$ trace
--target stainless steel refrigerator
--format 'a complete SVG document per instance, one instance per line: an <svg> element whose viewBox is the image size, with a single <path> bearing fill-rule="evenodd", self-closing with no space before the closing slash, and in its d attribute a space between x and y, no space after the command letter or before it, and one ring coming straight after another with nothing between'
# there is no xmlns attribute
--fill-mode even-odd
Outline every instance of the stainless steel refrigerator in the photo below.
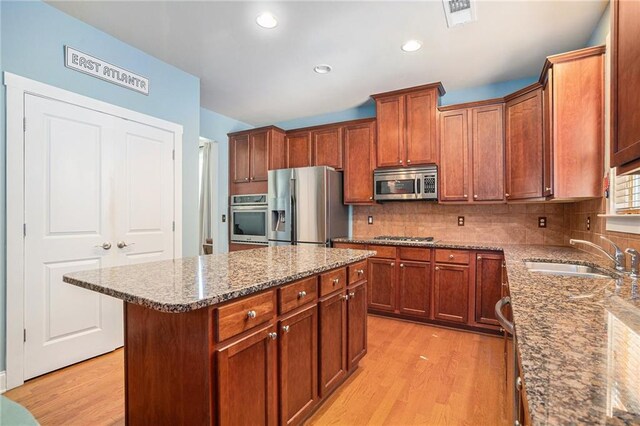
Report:
<svg viewBox="0 0 640 426"><path fill-rule="evenodd" d="M327 166L310 167L274 170L268 172L268 233L269 245L276 245L303 244L328 246L332 238L348 235L348 207L343 204L343 179L342 174Z"/></svg>

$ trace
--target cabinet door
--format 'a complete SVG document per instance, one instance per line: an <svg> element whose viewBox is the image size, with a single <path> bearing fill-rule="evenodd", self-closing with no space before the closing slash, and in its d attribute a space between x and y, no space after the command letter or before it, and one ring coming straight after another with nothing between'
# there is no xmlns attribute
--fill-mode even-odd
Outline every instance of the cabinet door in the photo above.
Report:
<svg viewBox="0 0 640 426"><path fill-rule="evenodd" d="M347 126L343 129L344 147L344 204L373 204L373 171L375 167L375 130L373 122Z"/></svg>
<svg viewBox="0 0 640 426"><path fill-rule="evenodd" d="M468 317L469 270L467 266L456 266L452 265L438 264L435 268L434 291L434 315L435 319L449 321L459 323L467 323Z"/></svg>
<svg viewBox="0 0 640 426"><path fill-rule="evenodd" d="M342 127L329 127L331 128L313 131L311 135L312 139L313 166L329 166L341 171L343 167L342 132Z"/></svg>
<svg viewBox="0 0 640 426"><path fill-rule="evenodd" d="M262 131L250 134L250 181L267 181L268 163L268 154L267 150L268 146L268 131Z"/></svg>
<svg viewBox="0 0 640 426"><path fill-rule="evenodd" d="M248 182L250 179L250 158L249 135L243 135L241 136L232 137L230 141L231 164L233 180L234 183L239 183Z"/></svg>
<svg viewBox="0 0 640 426"><path fill-rule="evenodd" d="M506 106L506 141L507 147L506 152L507 174L507 200L516 200L542 197L542 96L541 89L537 89L509 101Z"/></svg>
<svg viewBox="0 0 640 426"><path fill-rule="evenodd" d="M471 109L471 126L473 173L473 201L504 201L504 169L505 155L503 123L504 115L504 108L502 104L475 108Z"/></svg>
<svg viewBox="0 0 640 426"><path fill-rule="evenodd" d="M285 134L279 131L272 130L271 135L269 139L269 170L274 170L287 168L287 152L286 145Z"/></svg>
<svg viewBox="0 0 640 426"><path fill-rule="evenodd" d="M282 424L298 424L313 408L318 399L318 386L317 382L318 372L317 364L318 352L318 338L317 305L314 305L290 317L280 321L279 328L280 337L279 342L279 362L280 406L280 418Z"/></svg>
<svg viewBox="0 0 640 426"><path fill-rule="evenodd" d="M640 109L640 43L637 42L640 38L640 2L631 1L613 0L613 21L612 42L613 48L611 78L612 88L611 93L612 99L611 166L614 167L640 160L640 121L637 116ZM633 164L640 167L640 162Z"/></svg>
<svg viewBox="0 0 640 426"><path fill-rule="evenodd" d="M547 72L547 79L542 91L543 105L543 193L544 197L553 195L553 113L553 68L549 68Z"/></svg>
<svg viewBox="0 0 640 426"><path fill-rule="evenodd" d="M302 132L288 133L286 137L287 143L286 141L288 152L288 167L292 168L301 167L306 167L311 165L311 134L307 131Z"/></svg>
<svg viewBox="0 0 640 426"><path fill-rule="evenodd" d="M377 134L377 167L397 167L404 165L403 150L405 135L405 105L404 96L389 96L391 97L380 98L376 100Z"/></svg>
<svg viewBox="0 0 640 426"><path fill-rule="evenodd" d="M423 262L413 262L400 260L399 284L400 292L399 309L401 313L421 317L428 318L430 313L431 297L431 264Z"/></svg>
<svg viewBox="0 0 640 426"><path fill-rule="evenodd" d="M348 332L347 336L348 346L347 354L348 358L348 368L350 370L356 367L359 361L367 353L367 313L366 282L363 282L348 289L348 294L349 298L347 303L348 307L347 317L348 319Z"/></svg>
<svg viewBox="0 0 640 426"><path fill-rule="evenodd" d="M277 421L277 375L276 342L272 338L275 334L275 327L269 326L263 328L248 336L217 350L216 355L216 370L218 379L217 388L217 408L220 425L257 424L265 424L274 425Z"/></svg>
<svg viewBox="0 0 640 426"><path fill-rule="evenodd" d="M407 166L426 164L433 163L437 163L436 111L437 103L437 88L428 90L411 93L405 95L406 101L406 118L405 157Z"/></svg>
<svg viewBox="0 0 640 426"><path fill-rule="evenodd" d="M502 272L503 256L499 254L477 254L476 261L475 321L478 323L498 326L499 324L495 316L495 305L501 299L502 285Z"/></svg>
<svg viewBox="0 0 640 426"><path fill-rule="evenodd" d="M375 258L369 258L368 295L368 306L374 310L393 311L395 307L395 284L396 274L395 261Z"/></svg>
<svg viewBox="0 0 640 426"><path fill-rule="evenodd" d="M320 354L320 379L319 388L320 397L324 397L341 382L347 372L347 356L346 295L343 291L332 296L320 300L320 328L319 340Z"/></svg>
<svg viewBox="0 0 640 426"><path fill-rule="evenodd" d="M449 201L468 201L469 177L468 122L468 109L461 109L444 112L440 114L440 194L439 199L444 202Z"/></svg>

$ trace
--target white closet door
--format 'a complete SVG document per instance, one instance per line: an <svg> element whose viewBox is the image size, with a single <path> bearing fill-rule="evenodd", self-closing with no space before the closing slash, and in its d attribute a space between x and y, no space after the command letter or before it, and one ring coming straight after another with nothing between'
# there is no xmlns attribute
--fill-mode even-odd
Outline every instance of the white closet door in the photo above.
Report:
<svg viewBox="0 0 640 426"><path fill-rule="evenodd" d="M25 115L28 127L25 136L25 326L26 330L24 379L30 378L112 350L123 344L122 301L70 285L62 282L62 275L73 271L113 266L115 262L114 220L115 202L113 180L117 119L112 116L58 101L27 95L25 101Z"/></svg>
<svg viewBox="0 0 640 426"><path fill-rule="evenodd" d="M174 138L173 133L135 122L123 120L119 122L118 139L121 143L117 145L116 156L115 192L117 213L115 250L119 264L130 264L169 259L174 259L174 234L173 230L174 210L174 167L173 160Z"/></svg>

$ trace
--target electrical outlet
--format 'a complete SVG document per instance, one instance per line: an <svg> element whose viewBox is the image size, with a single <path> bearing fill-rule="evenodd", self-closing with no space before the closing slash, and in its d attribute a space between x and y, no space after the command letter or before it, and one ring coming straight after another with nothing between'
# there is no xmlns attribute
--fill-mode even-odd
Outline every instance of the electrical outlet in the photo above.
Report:
<svg viewBox="0 0 640 426"><path fill-rule="evenodd" d="M226 221L226 214L223 214L222 217L222 223L225 223Z"/></svg>
<svg viewBox="0 0 640 426"><path fill-rule="evenodd" d="M368 224L371 225L373 224L373 216L368 216Z"/></svg>
<svg viewBox="0 0 640 426"><path fill-rule="evenodd" d="M465 217L463 216L458 216L458 226L464 226L465 222Z"/></svg>
<svg viewBox="0 0 640 426"><path fill-rule="evenodd" d="M546 228L547 226L547 217L538 217L538 227L541 228Z"/></svg>
<svg viewBox="0 0 640 426"><path fill-rule="evenodd" d="M591 227L591 219L589 215L586 220L586 227L587 231L589 231Z"/></svg>

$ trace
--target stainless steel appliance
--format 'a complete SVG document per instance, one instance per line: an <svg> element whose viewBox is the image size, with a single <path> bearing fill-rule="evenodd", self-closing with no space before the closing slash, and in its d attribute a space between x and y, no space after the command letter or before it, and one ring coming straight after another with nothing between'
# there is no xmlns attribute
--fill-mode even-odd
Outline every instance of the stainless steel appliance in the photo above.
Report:
<svg viewBox="0 0 640 426"><path fill-rule="evenodd" d="M248 195L237 195L231 196L231 236L230 240L235 243L268 244L267 231L267 215L268 211L267 204L267 194L252 194Z"/></svg>
<svg viewBox="0 0 640 426"><path fill-rule="evenodd" d="M389 241L412 242L430 243L434 243L437 241L432 237L428 237L396 236L377 236L372 239L376 240Z"/></svg>
<svg viewBox="0 0 640 426"><path fill-rule="evenodd" d="M379 169L374 171L374 199L378 201L409 200L437 200L438 192L438 181L437 166L431 164L431 166L408 168L386 169Z"/></svg>
<svg viewBox="0 0 640 426"><path fill-rule="evenodd" d="M348 207L343 204L343 182L342 173L325 166L311 167L276 170L268 171L268 235L269 245L308 244L328 246L332 238L348 235Z"/></svg>

